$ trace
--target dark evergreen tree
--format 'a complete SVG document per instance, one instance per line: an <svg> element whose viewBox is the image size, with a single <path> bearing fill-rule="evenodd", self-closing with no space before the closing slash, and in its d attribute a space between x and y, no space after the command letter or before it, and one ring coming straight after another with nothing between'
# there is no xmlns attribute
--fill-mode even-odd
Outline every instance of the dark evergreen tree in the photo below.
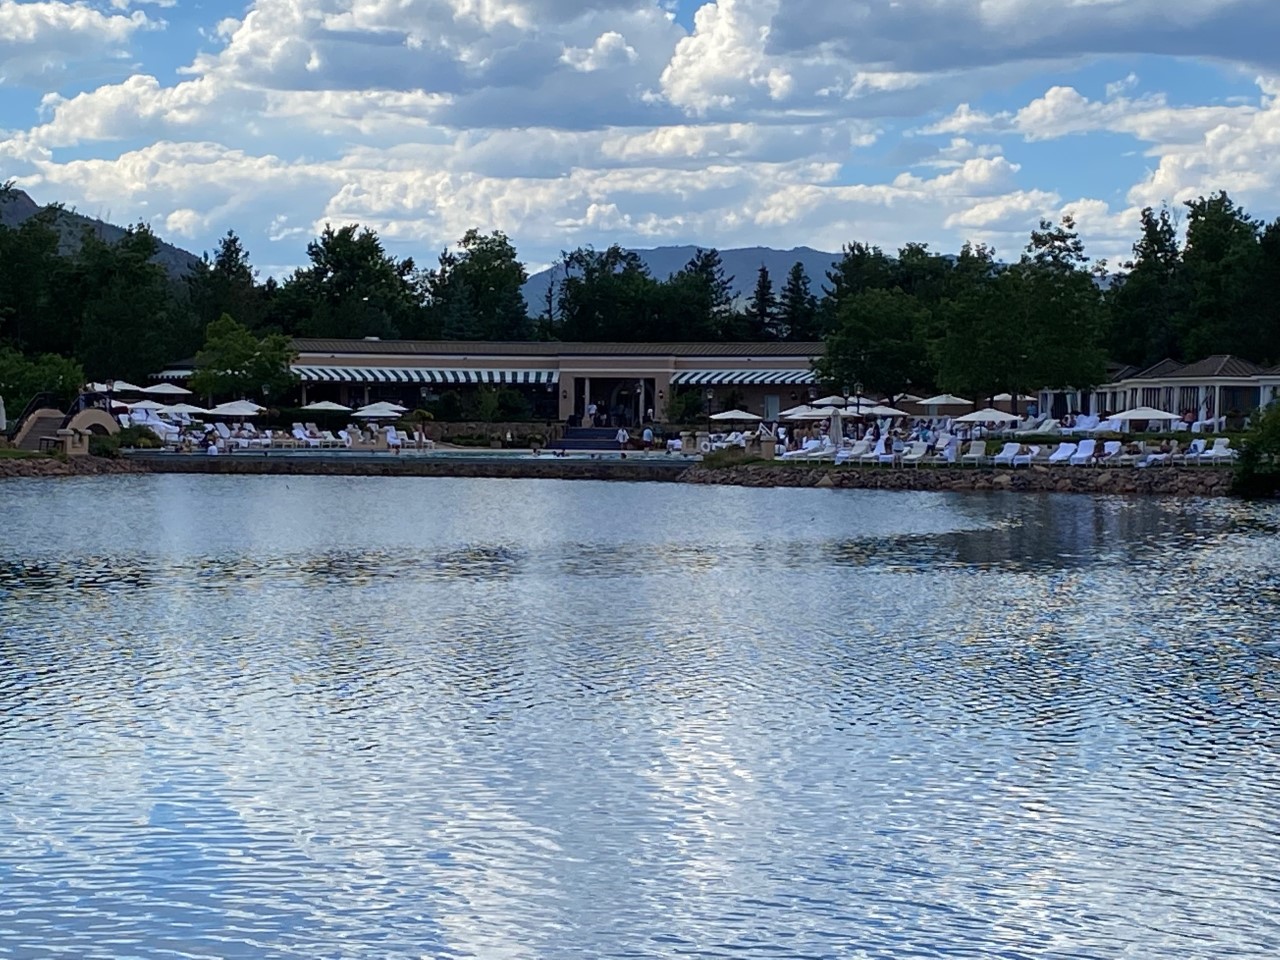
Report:
<svg viewBox="0 0 1280 960"><path fill-rule="evenodd" d="M778 316L779 333L783 339L802 342L815 341L821 338L818 322L818 302L811 290L810 282L802 262L797 261L789 270L785 283L779 295Z"/></svg>
<svg viewBox="0 0 1280 960"><path fill-rule="evenodd" d="M778 302L774 293L773 284L766 266L761 265L758 271L756 287L748 302L745 314L746 331L749 339L756 340L781 340L779 329Z"/></svg>

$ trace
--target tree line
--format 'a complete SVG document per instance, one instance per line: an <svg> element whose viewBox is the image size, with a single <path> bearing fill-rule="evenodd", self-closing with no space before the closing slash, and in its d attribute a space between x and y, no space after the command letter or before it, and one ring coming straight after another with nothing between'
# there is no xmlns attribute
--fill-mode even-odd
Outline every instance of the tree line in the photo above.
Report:
<svg viewBox="0 0 1280 960"><path fill-rule="evenodd" d="M512 242L500 232L469 231L428 268L388 253L375 231L357 226L328 227L307 245L305 264L282 279L260 279L239 236L229 231L187 276L174 277L154 261L158 240L146 224L133 225L116 244L87 233L72 244L59 232L56 207L0 231L0 395L19 400L41 388L70 393L79 381L118 377L140 381L176 359L202 355L209 386L228 393L287 388L279 370L291 337L602 341L825 341L818 369L825 383L888 395L939 389L980 397L1047 386L1093 386L1103 381L1107 360L1142 367L1167 357L1188 361L1212 353L1231 353L1262 363L1280 362L1280 220L1263 224L1220 192L1174 209L1143 210L1132 258L1113 271L1089 258L1070 218L1038 225L1018 259L1007 263L982 244L968 244L954 257L912 243L892 254L857 241L846 245L830 271L814 281L799 262L778 282L761 266L749 297L739 301L716 249L702 250L669 278L654 277L637 254L617 246L563 252L543 302L527 305L521 291L528 277Z"/></svg>

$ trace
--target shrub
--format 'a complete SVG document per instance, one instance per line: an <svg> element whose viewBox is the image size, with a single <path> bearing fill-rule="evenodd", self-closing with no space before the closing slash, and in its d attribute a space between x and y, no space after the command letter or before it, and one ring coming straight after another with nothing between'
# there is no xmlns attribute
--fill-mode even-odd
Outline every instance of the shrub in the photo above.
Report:
<svg viewBox="0 0 1280 960"><path fill-rule="evenodd" d="M93 434L89 436L88 451L93 456L108 458L117 458L120 454L121 443L118 435L105 435Z"/></svg>

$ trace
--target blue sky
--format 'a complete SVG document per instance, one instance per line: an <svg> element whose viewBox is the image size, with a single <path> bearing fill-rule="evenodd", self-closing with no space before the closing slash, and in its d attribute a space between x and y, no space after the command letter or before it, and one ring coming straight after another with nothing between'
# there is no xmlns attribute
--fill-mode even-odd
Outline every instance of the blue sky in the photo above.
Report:
<svg viewBox="0 0 1280 960"><path fill-rule="evenodd" d="M306 243L327 223L357 222L375 228L393 253L427 263L470 228L505 231L535 269L576 245L838 246L857 239L892 249L913 240L948 252L973 239L1014 257L1038 218L1073 215L1093 256L1120 263L1133 242L1139 209L1226 189L1258 217L1280 216L1280 48L1280 4L1265 0L1057 0L728 0L256 0L252 3L0 0L0 178L14 179L40 202L59 202L121 222L146 221L173 243L201 253L234 228L263 274L283 274L304 260Z"/></svg>

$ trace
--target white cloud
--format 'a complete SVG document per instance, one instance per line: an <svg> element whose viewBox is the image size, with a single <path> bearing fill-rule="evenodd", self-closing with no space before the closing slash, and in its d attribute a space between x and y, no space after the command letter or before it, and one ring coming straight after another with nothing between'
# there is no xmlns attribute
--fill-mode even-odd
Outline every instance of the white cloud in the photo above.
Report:
<svg viewBox="0 0 1280 960"><path fill-rule="evenodd" d="M47 0L32 2L0 1L0 83L45 88L54 80L75 69L110 64L127 56L129 42L137 32L159 26L138 10L129 15L106 14L83 2L64 3Z"/></svg>
<svg viewBox="0 0 1280 960"><path fill-rule="evenodd" d="M159 25L121 0L104 4L0 1L0 59L44 92L39 112L0 138L6 172L45 198L144 219L198 249L234 226L262 264L301 260L305 238L326 222L358 221L379 229L397 252L422 258L472 227L507 230L530 259L541 262L578 243L806 244L834 249L854 238L893 247L915 239L952 251L970 237L1016 253L1037 218L1074 211L1093 252L1112 255L1132 242L1136 206L1225 187L1261 204L1280 194L1276 82L1263 78L1260 99L1176 104L1115 63L1129 50L1201 53L1244 63L1272 56L1262 38L1278 15L1260 6L1251 32L1236 34L1231 52L1213 31L1248 9L1244 0L1086 2L1082 0L849 0L843 5L800 0L704 1L687 32L659 0L252 0L243 16L210 24L176 83L156 64L129 65L130 43L139 31ZM1150 168L1137 183L1108 180L1107 153L1099 156L1095 195L1063 200L1058 174L1028 142L1121 133L1148 155ZM1018 109L996 93L1033 78L1046 62L1067 71L1087 57L1108 56L1106 96L1095 100L1060 82ZM47 78L63 61L113 66L109 82L51 84Z"/></svg>

